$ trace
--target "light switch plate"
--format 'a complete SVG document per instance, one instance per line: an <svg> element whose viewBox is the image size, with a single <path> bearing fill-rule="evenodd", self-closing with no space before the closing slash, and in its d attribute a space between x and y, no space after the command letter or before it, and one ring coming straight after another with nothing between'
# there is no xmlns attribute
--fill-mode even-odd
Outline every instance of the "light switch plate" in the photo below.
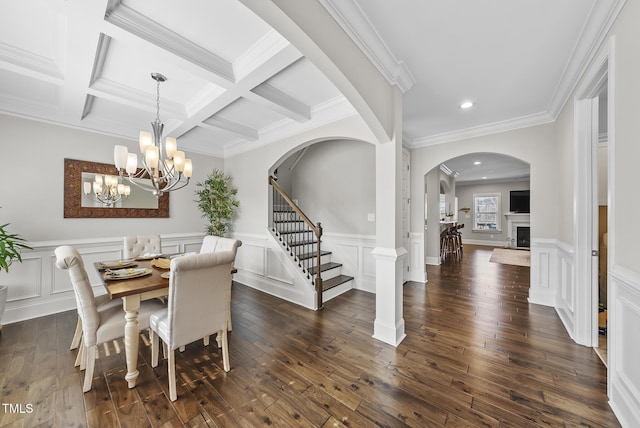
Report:
<svg viewBox="0 0 640 428"><path fill-rule="evenodd" d="M373 213L369 213L368 216L368 221L372 222L375 221L375 214Z"/></svg>

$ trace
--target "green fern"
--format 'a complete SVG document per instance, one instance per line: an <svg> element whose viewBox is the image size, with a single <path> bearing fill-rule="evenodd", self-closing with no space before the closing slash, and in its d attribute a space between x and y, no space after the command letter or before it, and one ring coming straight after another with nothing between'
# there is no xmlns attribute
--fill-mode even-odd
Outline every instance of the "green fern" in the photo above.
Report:
<svg viewBox="0 0 640 428"><path fill-rule="evenodd" d="M239 206L239 202L235 197L237 190L229 186L230 177L225 175L222 171L215 169L209 173L207 178L204 182L195 184L201 189L196 191L198 207L202 212L202 217L208 220L207 231L208 235L224 236L228 229L235 210Z"/></svg>

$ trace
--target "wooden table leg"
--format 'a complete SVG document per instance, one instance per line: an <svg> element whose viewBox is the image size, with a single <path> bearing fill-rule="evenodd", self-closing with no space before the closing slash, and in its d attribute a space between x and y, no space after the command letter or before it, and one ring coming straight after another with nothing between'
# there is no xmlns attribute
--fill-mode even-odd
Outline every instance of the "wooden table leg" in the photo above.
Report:
<svg viewBox="0 0 640 428"><path fill-rule="evenodd" d="M134 388L136 385L136 381L139 374L137 368L138 346L139 339L138 316L138 311L140 307L140 295L132 295L122 297L126 323L124 333L125 353L126 357L127 373L124 378L128 383L128 388Z"/></svg>

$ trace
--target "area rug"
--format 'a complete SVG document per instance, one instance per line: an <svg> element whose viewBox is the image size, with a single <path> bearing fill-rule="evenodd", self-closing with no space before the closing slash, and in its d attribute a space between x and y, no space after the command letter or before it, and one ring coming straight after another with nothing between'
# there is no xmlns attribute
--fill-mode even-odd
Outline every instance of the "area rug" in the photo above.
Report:
<svg viewBox="0 0 640 428"><path fill-rule="evenodd" d="M525 250L517 250L511 249L495 248L491 256L490 261L496 263L530 267L530 252Z"/></svg>

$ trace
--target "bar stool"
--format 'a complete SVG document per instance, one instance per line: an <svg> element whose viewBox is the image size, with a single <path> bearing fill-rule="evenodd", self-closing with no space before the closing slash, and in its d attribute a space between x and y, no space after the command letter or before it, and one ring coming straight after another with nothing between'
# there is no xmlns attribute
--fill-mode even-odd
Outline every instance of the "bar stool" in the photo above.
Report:
<svg viewBox="0 0 640 428"><path fill-rule="evenodd" d="M459 243L460 243L459 235L457 232L457 226L454 225L449 228L447 232L447 237L449 253L458 260L460 259L460 247Z"/></svg>

